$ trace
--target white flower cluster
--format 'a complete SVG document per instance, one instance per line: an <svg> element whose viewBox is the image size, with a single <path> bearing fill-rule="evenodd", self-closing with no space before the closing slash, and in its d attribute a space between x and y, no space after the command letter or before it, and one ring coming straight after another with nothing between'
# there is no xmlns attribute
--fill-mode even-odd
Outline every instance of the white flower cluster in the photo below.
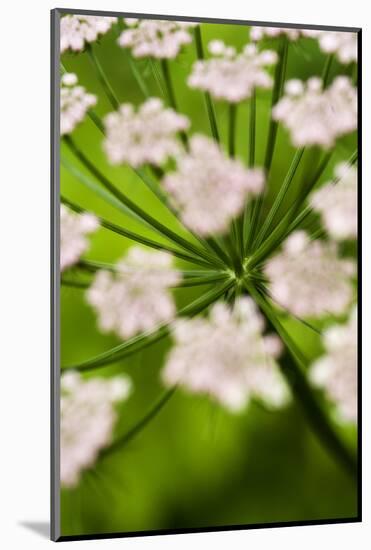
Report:
<svg viewBox="0 0 371 550"><path fill-rule="evenodd" d="M60 133L63 135L71 133L75 128L84 118L89 108L95 105L97 100L95 96L86 92L85 87L78 85L78 80L76 75L72 73L65 73L61 79L60 104Z"/></svg>
<svg viewBox="0 0 371 550"><path fill-rule="evenodd" d="M326 53L333 53L341 63L346 64L353 62L357 62L357 33L353 32L322 31L321 31L303 31L303 35L318 39L319 46L322 51Z"/></svg>
<svg viewBox="0 0 371 550"><path fill-rule="evenodd" d="M336 167L335 172L337 182L329 182L313 193L310 202L311 206L320 213L326 229L330 236L337 240L354 239L357 235L357 168L346 163L341 163Z"/></svg>
<svg viewBox="0 0 371 550"><path fill-rule="evenodd" d="M138 247L132 247L124 259L117 264L117 272L113 274L102 269L96 274L95 279L87 292L87 301L96 310L100 329L105 332L114 331L124 340L138 333L154 329L162 323L171 321L177 311L169 289L180 281L180 273L172 268L172 256L166 252L158 251L148 251Z"/></svg>
<svg viewBox="0 0 371 550"><path fill-rule="evenodd" d="M209 43L209 51L215 56L209 59L197 61L193 66L192 71L187 82L190 87L209 92L215 99L219 100L223 99L232 103L237 103L251 96L255 88L271 88L273 80L265 68L277 62L277 54L272 50L259 51L254 44L247 44L241 53L237 54L235 48L226 46L222 41L216 40Z"/></svg>
<svg viewBox="0 0 371 550"><path fill-rule="evenodd" d="M97 219L94 215L86 213L82 214L77 214L70 211L62 204L60 210L60 269L62 271L78 262L81 256L89 248L89 242L85 235L92 233L99 227L99 223Z"/></svg>
<svg viewBox="0 0 371 550"><path fill-rule="evenodd" d="M292 143L297 147L318 145L327 148L332 147L338 137L353 131L357 129L357 92L350 79L344 76L337 76L328 88L323 89L323 84L321 79L317 77L310 78L306 83L295 79L287 82L285 88L285 94L274 107L272 111L274 119L281 122L289 130Z"/></svg>
<svg viewBox="0 0 371 550"><path fill-rule="evenodd" d="M333 326L326 331L324 335L324 346L326 351L324 356L319 358L312 366L310 376L313 383L324 389L331 401L336 404L340 419L347 421L357 421L357 310L355 307L348 322L346 325L337 325Z"/></svg>
<svg viewBox="0 0 371 550"><path fill-rule="evenodd" d="M109 160L112 164L127 163L135 168L146 163L158 166L164 163L168 158L177 154L180 147L176 136L177 132L186 130L189 126L189 119L169 108L164 107L163 102L157 98L150 98L143 103L136 112L132 104L122 104L118 112L109 113L104 119L106 136L103 146Z"/></svg>
<svg viewBox="0 0 371 550"><path fill-rule="evenodd" d="M255 41L259 41L265 38L274 38L279 37L283 35L287 36L289 40L293 41L298 39L301 35L302 31L298 29L288 28L273 27L259 26L252 26L250 32L250 36L251 40Z"/></svg>
<svg viewBox="0 0 371 550"><path fill-rule="evenodd" d="M198 24L196 23L160 20L141 20L132 18L124 20L130 28L123 31L118 40L120 46L131 48L133 56L137 58L146 57L151 57L159 59L174 59L178 54L182 46L190 43L192 40L189 30Z"/></svg>
<svg viewBox="0 0 371 550"><path fill-rule="evenodd" d="M67 15L61 18L60 29L60 46L61 54L67 50L78 51L83 51L86 42L89 43L94 42L99 36L104 34L109 31L112 25L117 22L117 17L107 17L76 15Z"/></svg>
<svg viewBox="0 0 371 550"><path fill-rule="evenodd" d="M237 412L245 408L252 397L259 398L270 407L280 407L286 403L289 396L287 387L282 378L274 359L281 351L281 341L273 335L263 336L264 322L251 298L245 297L237 300L232 311L224 302L213 305L208 318L200 318L179 320L175 326L174 333L175 345L169 353L162 375L166 385L172 386L176 384L182 385L192 393L204 393L209 395L232 412Z"/></svg>
<svg viewBox="0 0 371 550"><path fill-rule="evenodd" d="M265 269L265 273L270 281L269 289L272 297L278 304L299 317L316 317L328 314L342 314L349 306L353 298L353 289L351 279L355 274L355 265L353 261L346 259L342 259L337 256L337 244L318 240L311 241L305 231L295 231L284 243L283 250L267 262Z"/></svg>
<svg viewBox="0 0 371 550"><path fill-rule="evenodd" d="M249 197L262 191L264 183L264 176L263 171L257 168L248 170L237 160L229 158L213 140L200 135L194 135L189 141L189 151L177 159L177 172L170 172L164 177L162 184L171 197L174 206L179 209L182 220L187 226L201 235L207 235L224 232L232 219L240 213L246 201Z"/></svg>
<svg viewBox="0 0 371 550"><path fill-rule="evenodd" d="M116 419L116 413L114 409L114 404L128 397L131 388L131 384L128 378L121 376L113 378L97 378L83 379L78 372L69 372L61 375L61 405L60 438L61 451L60 456L60 476L62 486L70 488L75 487L79 482L81 474L85 469L93 466L101 449L110 444L113 430Z"/></svg>

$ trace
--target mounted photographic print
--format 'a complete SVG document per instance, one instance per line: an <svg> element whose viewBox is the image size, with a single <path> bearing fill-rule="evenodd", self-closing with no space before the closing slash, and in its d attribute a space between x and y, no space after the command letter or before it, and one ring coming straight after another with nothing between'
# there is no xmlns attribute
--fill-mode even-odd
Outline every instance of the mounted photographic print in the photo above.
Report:
<svg viewBox="0 0 371 550"><path fill-rule="evenodd" d="M57 9L52 14L52 539L65 540L361 521L360 468L360 350L357 296L360 268L356 237L360 223L360 29Z"/></svg>

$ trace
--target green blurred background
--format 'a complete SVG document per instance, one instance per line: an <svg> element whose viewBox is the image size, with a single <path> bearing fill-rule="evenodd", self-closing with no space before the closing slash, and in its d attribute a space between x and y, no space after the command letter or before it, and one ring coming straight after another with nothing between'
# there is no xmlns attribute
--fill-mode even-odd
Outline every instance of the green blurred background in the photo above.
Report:
<svg viewBox="0 0 371 550"><path fill-rule="evenodd" d="M84 473L78 488L61 492L62 535L72 535L147 530L197 528L217 526L356 517L357 513L357 485L321 446L308 427L300 406L294 403L279 412L269 412L254 402L244 414L232 415L208 399L178 390L156 418L128 445L99 461L94 468ZM120 408L115 435L123 434L138 421L164 391L159 374L171 342L167 339L112 365L96 371L92 375L107 376L124 372L132 378L135 389L130 397ZM61 365L76 363L117 345L120 341L113 335L103 335L96 329L96 320L80 289L61 287ZM94 163L134 200L153 215L177 231L181 231L180 226L129 167L109 167L102 151L102 135L90 119L86 119L74 132L74 139ZM116 45L119 29L115 26L93 47L120 101L140 104L144 98L131 72L128 52ZM170 65L179 111L190 116L193 131L211 135L202 93L186 87L186 78L195 59L194 44L189 44ZM61 171L61 188L64 195L85 208L147 236L154 235L134 220L108 205L85 187L62 166ZM322 72L325 60L314 40L302 39L289 47L287 78L297 77L303 79ZM98 97L96 112L102 116L112 110L87 54L64 53L61 59L65 69L78 74L79 82ZM87 257L95 260L113 262L124 255L131 242L102 228L93 237ZM285 131L280 128L269 184L271 197L282 182L294 154ZM248 41L249 28L241 25L201 24L204 48L209 40L219 38L240 48ZM270 110L270 92L258 91L257 99L256 165L263 163ZM318 335L297 321L287 318L286 326L308 358L317 357L321 351ZM248 101L238 107L236 154L246 163L248 154ZM327 181L331 176L334 164L340 160L347 160L356 147L356 136L352 135L340 141L322 180ZM307 151L283 208L287 208L297 188L310 172L318 158L318 150ZM138 60L137 66L154 96L162 96L148 60ZM215 104L222 141L227 142L228 106L222 102ZM175 290L177 303L183 306L202 291L198 288ZM85 173L83 168L63 144L62 155ZM342 434L355 444L355 428L345 427ZM330 75L347 71L335 62ZM277 48L277 41L266 41L267 47ZM177 261L178 265L190 269L189 265Z"/></svg>

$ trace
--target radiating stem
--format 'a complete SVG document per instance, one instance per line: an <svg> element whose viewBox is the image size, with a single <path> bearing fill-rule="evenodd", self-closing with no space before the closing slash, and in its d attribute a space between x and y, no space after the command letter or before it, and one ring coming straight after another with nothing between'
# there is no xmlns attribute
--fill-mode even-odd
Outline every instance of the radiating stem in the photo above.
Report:
<svg viewBox="0 0 371 550"><path fill-rule="evenodd" d="M314 432L323 445L327 450L352 476L357 477L357 461L355 456L345 444L336 430L329 420L326 413L308 382L306 376L306 367L302 363L296 346L280 322L272 307L264 296L263 296L251 286L247 286L247 290L257 303L268 323L277 332L285 346L284 352L281 356L279 363L281 370L298 402L303 409L310 424Z"/></svg>
<svg viewBox="0 0 371 550"><path fill-rule="evenodd" d="M255 90L254 90L250 99L249 127L249 150L248 163L250 167L253 167L255 163L255 145L256 123L256 94Z"/></svg>
<svg viewBox="0 0 371 550"><path fill-rule="evenodd" d="M172 321L161 325L154 329L138 335L109 350L78 364L62 367L62 370L79 370L84 371L99 368L118 361L142 349L143 349L169 335L172 327ZM208 307L232 287L236 282L232 279L215 289L212 289L194 301L178 311L178 316L186 316L191 317L196 315Z"/></svg>
<svg viewBox="0 0 371 550"><path fill-rule="evenodd" d="M105 92L113 108L117 110L120 104L109 82L99 61L94 52L92 45L89 42L86 47L86 50L95 69L98 77Z"/></svg>
<svg viewBox="0 0 371 550"><path fill-rule="evenodd" d="M237 110L237 106L234 102L229 105L229 124L228 145L229 155L232 157L236 156L235 155L235 148L236 126Z"/></svg>
<svg viewBox="0 0 371 550"><path fill-rule="evenodd" d="M150 421L154 419L168 402L174 394L176 387L174 387L164 392L164 393L141 419L127 432L121 436L108 447L104 449L100 452L100 457L105 457L119 450L127 444L142 431L148 425Z"/></svg>
<svg viewBox="0 0 371 550"><path fill-rule="evenodd" d="M166 87L168 99L171 106L176 112L178 109L174 91L173 85L169 68L169 64L167 59L161 59L161 67ZM182 140L185 146L187 146L188 140L187 134L183 131L181 131L180 134Z"/></svg>
<svg viewBox="0 0 371 550"><path fill-rule="evenodd" d="M77 146L70 136L66 135L63 139L75 155L82 163L98 180L106 188L128 208L159 232L183 248L205 259L212 264L222 264L221 260L196 246L186 240L154 218L130 199L113 184L108 179L90 160Z"/></svg>
<svg viewBox="0 0 371 550"><path fill-rule="evenodd" d="M258 247L264 240L266 236L270 230L275 217L283 201L295 175L297 169L304 153L304 148L297 150L295 154L291 164L289 170L281 187L265 220L254 245Z"/></svg>
<svg viewBox="0 0 371 550"><path fill-rule="evenodd" d="M204 93L206 107L208 115L211 131L213 138L219 143L220 140L219 135L215 113L212 100L210 94L207 92ZM197 55L199 60L204 60L204 54L202 40L201 30L201 26L197 25L194 30Z"/></svg>
<svg viewBox="0 0 371 550"><path fill-rule="evenodd" d="M154 249L166 251L179 258L197 265L213 267L213 264L191 254L180 251L172 246L157 242L152 239L145 237L102 218L103 217L96 216L99 222L100 226L129 239ZM85 210L73 202L62 196L61 197L61 202L76 212L81 213L87 212Z"/></svg>
<svg viewBox="0 0 371 550"><path fill-rule="evenodd" d="M332 53L327 56L322 74L323 88L326 88L329 82L330 73L334 58L334 53L333 55Z"/></svg>

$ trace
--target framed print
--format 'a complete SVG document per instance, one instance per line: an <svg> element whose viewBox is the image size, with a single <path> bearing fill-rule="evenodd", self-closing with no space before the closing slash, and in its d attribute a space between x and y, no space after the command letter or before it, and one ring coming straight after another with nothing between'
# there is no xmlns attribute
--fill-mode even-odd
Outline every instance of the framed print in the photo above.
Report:
<svg viewBox="0 0 371 550"><path fill-rule="evenodd" d="M360 247L361 155L361 29L58 9L52 11L52 539L66 540L361 521L360 312L357 308L361 270Z"/></svg>

